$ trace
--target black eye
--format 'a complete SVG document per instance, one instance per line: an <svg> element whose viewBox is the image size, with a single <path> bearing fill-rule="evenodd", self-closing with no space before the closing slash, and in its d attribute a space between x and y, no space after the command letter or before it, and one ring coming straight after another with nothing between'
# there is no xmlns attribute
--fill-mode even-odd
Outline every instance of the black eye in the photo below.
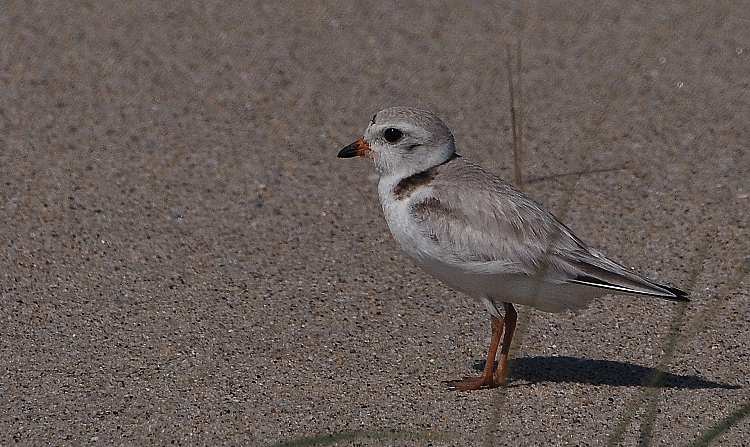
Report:
<svg viewBox="0 0 750 447"><path fill-rule="evenodd" d="M403 135L402 131L398 129L394 128L387 128L384 132L383 136L386 141L390 143L394 143L401 139Z"/></svg>

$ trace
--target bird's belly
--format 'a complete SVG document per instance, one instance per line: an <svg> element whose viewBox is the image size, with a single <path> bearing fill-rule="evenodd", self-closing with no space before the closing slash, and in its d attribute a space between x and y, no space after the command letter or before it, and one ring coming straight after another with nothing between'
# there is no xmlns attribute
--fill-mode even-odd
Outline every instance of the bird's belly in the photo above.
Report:
<svg viewBox="0 0 750 447"><path fill-rule="evenodd" d="M503 302L508 302L530 306L546 312L557 312L567 310L578 310L584 308L594 298L602 295L606 292L600 289L569 283L558 283L523 274L515 273L502 274L478 273L434 260L415 259L416 263L426 271L454 289L479 299L486 298L490 299L497 306Z"/></svg>
<svg viewBox="0 0 750 447"><path fill-rule="evenodd" d="M583 309L593 298L603 295L605 291L591 287L568 283L561 283L521 273L514 267L497 261L485 263L479 262L462 262L447 247L442 247L426 235L412 231L405 231L399 226L391 229L395 240L409 257L421 268L453 289L462 292L483 302L486 298L494 303L496 308L501 308L500 303L505 302L526 305L548 312Z"/></svg>

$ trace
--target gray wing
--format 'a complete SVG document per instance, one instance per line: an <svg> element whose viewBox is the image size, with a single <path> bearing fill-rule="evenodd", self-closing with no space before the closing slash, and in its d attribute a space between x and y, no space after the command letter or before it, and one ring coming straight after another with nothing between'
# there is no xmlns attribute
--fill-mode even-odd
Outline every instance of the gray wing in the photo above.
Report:
<svg viewBox="0 0 750 447"><path fill-rule="evenodd" d="M448 164L432 180L432 197L412 203L412 212L425 228L425 235L436 243L436 248L443 251L440 257L453 266L473 274L521 274L543 278L556 283L574 283L608 290L614 293L643 294L678 300L687 300L681 290L661 285L631 272L598 252L588 247L548 211L523 193L480 167L462 159L458 159ZM453 180L449 183L445 181L446 175Z"/></svg>

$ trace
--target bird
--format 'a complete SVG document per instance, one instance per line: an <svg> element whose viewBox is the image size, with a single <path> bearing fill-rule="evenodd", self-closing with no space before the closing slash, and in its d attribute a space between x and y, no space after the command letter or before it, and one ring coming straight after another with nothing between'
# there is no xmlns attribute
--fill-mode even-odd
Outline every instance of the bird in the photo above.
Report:
<svg viewBox="0 0 750 447"><path fill-rule="evenodd" d="M662 284L627 269L586 244L548 210L519 189L458 154L452 132L438 116L430 111L408 107L393 107L376 112L362 136L339 151L338 158L371 157L379 175L378 192L386 222L395 241L413 262L451 288L479 300L489 312L492 333L482 376L449 381L450 388L462 391L495 388L506 384L509 352L517 321L516 304L529 306L547 312L575 311L586 307L593 299L607 294L642 295L684 302L689 301L687 293L677 288ZM495 367L498 348L501 353Z"/></svg>

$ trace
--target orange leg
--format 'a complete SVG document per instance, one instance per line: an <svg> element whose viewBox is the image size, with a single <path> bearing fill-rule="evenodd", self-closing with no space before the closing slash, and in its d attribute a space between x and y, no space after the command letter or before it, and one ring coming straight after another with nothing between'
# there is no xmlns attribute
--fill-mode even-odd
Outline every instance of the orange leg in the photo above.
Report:
<svg viewBox="0 0 750 447"><path fill-rule="evenodd" d="M497 369L494 374L493 381L498 384L503 384L506 380L508 355L510 350L512 338L516 327L517 317L517 312L511 303L503 303L505 310L505 328L501 351Z"/></svg>
<svg viewBox="0 0 750 447"><path fill-rule="evenodd" d="M497 387L505 383L507 364L511 343L517 320L517 312L511 303L504 303L505 317L499 316L491 316L492 330L492 335L487 355L487 359L481 376L476 378L468 378L460 381L450 382L451 386L460 391L466 391L477 390L484 387L491 388ZM500 340L502 333L505 328L498 367L495 371L494 365L495 359L500 344Z"/></svg>
<svg viewBox="0 0 750 447"><path fill-rule="evenodd" d="M500 384L495 382L493 376L495 359L503 330L504 320L502 316L496 317L491 315L492 329L492 335L488 351L485 365L481 376L476 378L468 378L460 381L450 382L451 386L460 391L467 391L476 390L484 387L488 387L492 388L496 387Z"/></svg>

